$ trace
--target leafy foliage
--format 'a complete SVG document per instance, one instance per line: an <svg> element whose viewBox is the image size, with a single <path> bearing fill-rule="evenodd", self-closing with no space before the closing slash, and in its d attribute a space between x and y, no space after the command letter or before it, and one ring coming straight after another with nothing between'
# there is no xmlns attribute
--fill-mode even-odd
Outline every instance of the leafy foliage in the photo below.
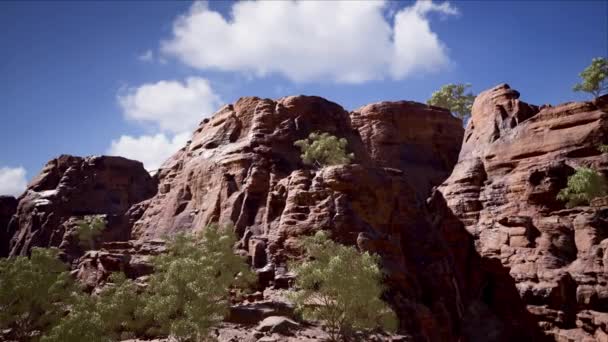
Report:
<svg viewBox="0 0 608 342"><path fill-rule="evenodd" d="M360 254L355 248L338 244L329 239L325 233L320 232L304 240L304 246L312 259L293 264L293 268L297 274L296 285L299 290L291 296L298 310L305 319L324 321L333 341L337 341L341 337L346 337L355 330L363 330L375 328L379 326L389 330L395 329L397 322L395 314L380 298L384 289L381 284L382 274L378 266L378 257L366 253Z"/></svg>
<svg viewBox="0 0 608 342"><path fill-rule="evenodd" d="M300 148L302 152L301 157L303 162L308 165L313 165L317 167L333 165L348 164L354 159L354 155L351 153L347 153L346 148L348 144L346 138L338 138L328 133L311 133L308 138L296 141L294 145Z"/></svg>
<svg viewBox="0 0 608 342"><path fill-rule="evenodd" d="M80 242L81 247L89 249L95 249L96 243L95 243L97 238L102 232L106 227L106 223L103 217L99 216L87 216L82 220L80 220L77 224L76 232Z"/></svg>
<svg viewBox="0 0 608 342"><path fill-rule="evenodd" d="M142 298L138 294L138 287L132 280L128 280L122 273L115 273L110 278L110 283L97 296L90 296L84 293L78 296L70 308L70 312L43 338L41 342L78 342L83 341L100 342L115 341L128 337L129 332L135 332L141 330L143 321L136 314Z"/></svg>
<svg viewBox="0 0 608 342"><path fill-rule="evenodd" d="M472 86L469 84L448 84L441 87L441 89L433 93L431 97L427 102L427 104L448 109L457 117L464 121L470 116L475 96L471 92L465 93L466 90Z"/></svg>
<svg viewBox="0 0 608 342"><path fill-rule="evenodd" d="M585 167L581 167L576 170L575 174L569 177L568 180L567 187L560 191L557 197L557 200L568 201L567 206L572 207L579 205L587 204L594 198L604 196L607 194L608 188L604 177L593 169Z"/></svg>
<svg viewBox="0 0 608 342"><path fill-rule="evenodd" d="M598 97L608 90L608 83L605 82L608 80L608 58L603 58L599 57L597 58L593 58L591 64L579 74L583 82L576 84L573 88L574 91L581 91L591 93L594 97Z"/></svg>
<svg viewBox="0 0 608 342"><path fill-rule="evenodd" d="M157 325L159 334L170 334L181 341L192 340L206 340L211 328L222 320L229 308L228 296L231 287L244 285L252 276L247 265L241 257L234 254L233 249L236 239L232 229L221 229L216 225L206 227L201 234L191 236L179 235L169 244L168 253L159 256L154 260L155 272L151 277L142 313Z"/></svg>
<svg viewBox="0 0 608 342"><path fill-rule="evenodd" d="M604 153L608 153L608 144L601 144L597 146L597 148L600 152Z"/></svg>
<svg viewBox="0 0 608 342"><path fill-rule="evenodd" d="M19 341L37 340L41 332L56 324L64 315L66 303L70 302L80 292L71 279L65 265L58 258L58 249L33 248L30 258L23 256L0 260L0 330L11 329L11 336Z"/></svg>

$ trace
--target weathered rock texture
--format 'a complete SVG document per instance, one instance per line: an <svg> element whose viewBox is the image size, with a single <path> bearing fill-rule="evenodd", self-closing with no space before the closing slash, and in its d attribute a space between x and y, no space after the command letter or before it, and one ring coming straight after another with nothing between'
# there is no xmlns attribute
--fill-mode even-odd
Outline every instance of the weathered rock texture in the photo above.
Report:
<svg viewBox="0 0 608 342"><path fill-rule="evenodd" d="M8 235L11 239L10 244L10 255L23 255L28 253L32 247L62 247L68 262L82 253L77 240L73 233L76 221L87 215L104 215L108 224L101 237L101 241L126 240L130 239L130 226L137 217L137 203L154 195L156 191L156 181L152 179L141 163L119 157L91 157L83 158L63 155L47 163L43 170L28 186L26 191L20 198L16 212L8 226Z"/></svg>
<svg viewBox="0 0 608 342"><path fill-rule="evenodd" d="M13 215L16 211L18 202L17 203L17 199L11 196L0 196L0 257L4 257L8 256L9 241L8 226L9 222Z"/></svg>
<svg viewBox="0 0 608 342"><path fill-rule="evenodd" d="M239 246L259 273L261 286L288 287L293 276L287 268L287 259L302 257L298 239L321 229L328 230L336 240L378 253L387 276L388 298L401 319L401 330L421 341L455 341L459 339L507 341L516 338L535 338L534 325L518 296L514 283L500 263L482 259L475 251L472 238L462 225L445 227L445 221L455 220L438 192L428 209L424 200L432 187L444 180L452 170L463 136L462 124L445 110L411 102L385 102L366 106L349 114L339 106L317 97L298 96L272 100L247 97L223 108L199 126L189 143L164 164L158 174L160 192L140 206L146 210L133 227L133 237L142 241L163 237L176 232L197 230L212 222L232 223L241 238ZM294 142L315 131L327 132L347 139L349 148L356 155L353 164L314 170L302 164Z"/></svg>
<svg viewBox="0 0 608 342"><path fill-rule="evenodd" d="M474 237L477 250L484 258L494 258L510 269L510 276L516 281L519 293L528 306L528 310L540 321L540 326L559 341L603 340L607 339L608 285L608 200L599 198L589 206L566 209L563 202L556 200L557 193L567 185L567 178L578 167L587 166L608 175L608 154L600 152L597 147L608 142L608 95L594 101L539 107L520 101L518 92L503 84L480 94L475 101L458 162L452 174L440 188L452 212Z"/></svg>

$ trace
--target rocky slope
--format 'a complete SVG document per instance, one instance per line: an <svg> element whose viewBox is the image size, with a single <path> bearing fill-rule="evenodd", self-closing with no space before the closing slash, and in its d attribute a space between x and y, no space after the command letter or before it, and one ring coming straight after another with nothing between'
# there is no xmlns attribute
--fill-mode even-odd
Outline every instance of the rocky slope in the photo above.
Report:
<svg viewBox="0 0 608 342"><path fill-rule="evenodd" d="M518 92L503 84L480 94L476 100L457 164L452 174L440 188L452 212L474 237L477 250L485 258L494 258L510 269L509 274L517 282L517 288L529 311L540 321L540 325L559 341L607 340L608 304L608 256L605 252L608 244L608 208L606 199L598 199L589 206L566 209L563 202L556 200L557 192L566 186L567 178L577 167L589 166L608 176L608 154L600 152L597 147L608 142L608 95L591 102L561 104L555 107L547 106L539 107L520 102Z"/></svg>
<svg viewBox="0 0 608 342"><path fill-rule="evenodd" d="M123 271L134 279L150 273L149 256L164 251L162 239L177 232L200 230L209 223L233 224L240 240L236 251L246 256L258 274L259 291L246 302L234 305L225 325L219 331L220 340L289 340L269 330L261 334L254 327L266 317L293 315L280 292L288 290L294 276L287 267L287 260L302 257L298 244L300 238L321 229L329 231L335 240L380 254L388 288L386 298L400 316L400 340L429 341L484 341L543 340L542 328L561 341L586 336L602 339L606 326L605 271L603 257L608 210L601 200L593 206L566 210L554 197L577 165L590 165L606 173L608 161L594 146L606 142L606 98L593 102L541 108L518 101L519 94L504 84L479 95L465 133L461 122L442 109L413 102L384 102L368 105L349 113L340 106L318 97L298 96L273 100L248 97L226 106L200 124L188 144L168 160L152 179L138 162L113 157L61 157L50 162L19 199L16 209L10 200L0 201L0 218L15 213L6 229L0 220L0 240L11 255L25 254L34 246L61 246L77 277L92 288L104 281L110 271ZM294 142L317 130L346 138L355 157L354 163L317 170L302 164ZM108 222L101 250L83 252L73 237L74 220L90 214L105 215ZM298 340L318 340L324 334L315 326L302 326L294 334Z"/></svg>

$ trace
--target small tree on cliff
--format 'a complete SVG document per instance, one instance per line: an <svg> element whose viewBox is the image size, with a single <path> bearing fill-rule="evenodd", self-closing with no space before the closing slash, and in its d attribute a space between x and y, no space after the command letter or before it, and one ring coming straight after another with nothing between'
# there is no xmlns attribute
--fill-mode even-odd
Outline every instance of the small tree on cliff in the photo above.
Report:
<svg viewBox="0 0 608 342"><path fill-rule="evenodd" d="M557 197L558 200L567 201L567 207L573 207L579 205L588 204L593 199L597 197L606 196L608 188L605 178L593 169L585 167L577 168L576 173L568 177L567 187L560 191Z"/></svg>
<svg viewBox="0 0 608 342"><path fill-rule="evenodd" d="M81 247L88 249L95 249L96 245L97 239L106 227L106 222L104 218L100 216L86 216L81 220L77 222L76 233L80 243Z"/></svg>
<svg viewBox="0 0 608 342"><path fill-rule="evenodd" d="M582 80L581 83L576 84L573 88L574 91L581 91L591 93L596 98L604 93L608 92L608 58L603 58L599 57L594 59L593 57L591 65L582 71L579 75Z"/></svg>
<svg viewBox="0 0 608 342"><path fill-rule="evenodd" d="M32 248L31 257L20 256L8 259L0 259L0 331L10 329L9 338L19 341L37 340L42 332L55 325L63 316L67 305L81 292L75 285L67 271L66 265L58 259L59 250L53 249Z"/></svg>
<svg viewBox="0 0 608 342"><path fill-rule="evenodd" d="M308 165L314 165L315 167L319 167L333 165L348 164L354 159L354 155L351 153L347 153L346 148L348 144L347 140L343 138L338 138L328 133L311 133L307 139L298 140L293 144L300 148L302 152L301 157L303 162Z"/></svg>
<svg viewBox="0 0 608 342"><path fill-rule="evenodd" d="M214 225L205 228L201 234L187 236L179 234L170 242L167 253L159 256L154 261L155 272L151 277L142 313L159 329L152 333L169 334L181 341L191 340L198 341L206 340L211 328L221 321L227 312L229 307L228 296L231 287L244 285L252 276L246 263L241 257L234 254L233 249L236 239L234 232L230 229L222 229Z"/></svg>
<svg viewBox="0 0 608 342"><path fill-rule="evenodd" d="M430 99L427 100L427 104L448 109L457 117L464 121L470 116L472 107L475 97L471 92L465 93L466 90L472 86L469 84L448 84L441 87L441 89L433 93Z"/></svg>
<svg viewBox="0 0 608 342"><path fill-rule="evenodd" d="M293 263L291 266L297 274L295 285L299 290L291 295L297 309L305 319L323 321L327 327L332 341L337 341L341 338L345 338L355 330L365 330L380 327L390 330L395 329L397 322L395 314L380 298L384 289L381 284L382 274L378 266L378 257L366 253L359 253L355 248L338 244L329 239L323 231L304 240L304 246L310 256L309 260Z"/></svg>

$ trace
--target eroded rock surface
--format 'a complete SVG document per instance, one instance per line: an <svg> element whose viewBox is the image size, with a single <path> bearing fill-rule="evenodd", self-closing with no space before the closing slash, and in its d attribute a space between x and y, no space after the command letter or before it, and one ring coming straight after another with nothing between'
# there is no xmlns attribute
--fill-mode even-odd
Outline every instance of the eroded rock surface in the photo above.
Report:
<svg viewBox="0 0 608 342"><path fill-rule="evenodd" d="M480 94L475 101L458 162L449 178L440 188L452 212L474 237L477 250L484 258L494 258L510 269L509 274L516 281L519 294L544 329L558 340L571 341L604 336L608 331L602 320L608 309L608 260L605 251L608 246L608 208L606 199L596 199L591 205L566 209L563 202L556 200L557 193L566 186L568 176L574 173L577 167L586 166L608 175L608 154L598 151L598 145L608 143L608 95L591 102L566 103L555 107L550 106L536 107L519 100L519 93L503 84Z"/></svg>
<svg viewBox="0 0 608 342"><path fill-rule="evenodd" d="M148 173L140 162L134 161L119 157L90 157L84 158L62 155L48 163L37 177L33 179L20 199L16 212L8 226L8 234L11 238L10 245L10 255L26 255L32 247L61 247L69 262L82 253L73 232L76 222L86 215L104 215L108 224L101 237L101 241L125 241L130 239L130 228L138 213L136 204L154 195L156 191L156 182Z"/></svg>

